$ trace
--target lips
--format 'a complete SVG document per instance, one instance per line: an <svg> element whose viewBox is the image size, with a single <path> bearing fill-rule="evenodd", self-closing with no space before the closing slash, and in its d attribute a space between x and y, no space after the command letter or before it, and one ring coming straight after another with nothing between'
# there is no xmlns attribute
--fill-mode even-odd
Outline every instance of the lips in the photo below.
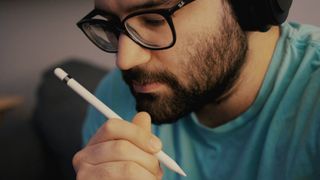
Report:
<svg viewBox="0 0 320 180"><path fill-rule="evenodd" d="M149 93L154 92L160 89L163 85L162 83L155 82L143 84L138 84L140 83L133 82L133 88L136 93Z"/></svg>

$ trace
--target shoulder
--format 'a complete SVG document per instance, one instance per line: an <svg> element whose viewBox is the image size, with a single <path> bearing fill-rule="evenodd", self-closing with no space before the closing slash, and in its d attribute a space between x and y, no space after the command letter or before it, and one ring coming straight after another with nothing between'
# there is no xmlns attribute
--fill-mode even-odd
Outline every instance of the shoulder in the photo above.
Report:
<svg viewBox="0 0 320 180"><path fill-rule="evenodd" d="M289 31L288 38L297 43L300 43L314 45L318 47L319 49L320 43L320 28L316 26L305 24L301 24L294 22L290 22L282 25L283 29L287 29L285 30Z"/></svg>
<svg viewBox="0 0 320 180"><path fill-rule="evenodd" d="M319 78L320 72L320 28L315 26L295 23L284 23L281 27L281 36L278 42L278 46L274 56L274 60L277 61L273 66L277 71L276 75L276 79L281 85L281 87L288 87L286 93L289 93L289 89L294 89L292 94L299 93L301 96L305 92L311 90L316 93L319 98L320 94L320 82ZM311 94L307 96L315 101L314 96L310 96ZM306 98L307 93L300 98Z"/></svg>
<svg viewBox="0 0 320 180"><path fill-rule="evenodd" d="M286 65L287 67L295 72L299 72L303 71L303 75L311 75L320 69L320 28L315 26L291 22L289 23L287 22L281 25L281 36L278 42L279 47L277 53L276 51L275 57L280 60L282 65Z"/></svg>
<svg viewBox="0 0 320 180"><path fill-rule="evenodd" d="M320 52L320 28L312 25L302 24L291 22L289 23L284 23L281 27L281 35L284 40L285 38L286 43L290 44L290 48L292 48L292 51L297 53L297 55L305 54L306 55L311 55L312 53L312 57L308 57L313 59L314 60L318 60L319 62Z"/></svg>
<svg viewBox="0 0 320 180"><path fill-rule="evenodd" d="M283 69L279 72L278 76L282 76L281 72L290 72L286 78L290 82L284 95L293 94L287 99L288 103L293 103L289 106L296 106L295 113L296 119L301 119L296 122L301 122L300 128L304 122L306 127L308 126L307 132L313 133L312 136L314 141L319 143L319 134L315 132L320 132L320 81L320 28L315 26L295 23L286 23L283 27L284 33L287 33L286 39L287 43L286 49L283 52L285 59L287 59L286 63L282 61L281 65L285 65ZM282 83L286 83L283 80Z"/></svg>
<svg viewBox="0 0 320 180"><path fill-rule="evenodd" d="M313 151L319 150L320 146L320 78L320 29L314 26L295 23L284 23L281 27L281 35L266 77L263 88L267 95L263 97L265 101L259 118L263 118L267 117L271 121L268 132L272 131L271 135L279 144L294 143L298 142L300 146L284 147L283 148L295 151L304 152L311 149ZM311 158L319 158L320 152L310 152Z"/></svg>
<svg viewBox="0 0 320 180"><path fill-rule="evenodd" d="M288 116L291 120L295 119L299 122L308 124L312 124L313 128L318 127L314 132L316 132L320 125L320 79L320 28L314 26L295 23L289 23L287 22L281 25L281 35L277 45L273 59L269 69L269 76L270 80L267 84L267 88L270 93L270 97L273 102L277 102L277 106L280 113L280 119L283 119L283 115ZM297 125L296 127L301 127L301 125Z"/></svg>

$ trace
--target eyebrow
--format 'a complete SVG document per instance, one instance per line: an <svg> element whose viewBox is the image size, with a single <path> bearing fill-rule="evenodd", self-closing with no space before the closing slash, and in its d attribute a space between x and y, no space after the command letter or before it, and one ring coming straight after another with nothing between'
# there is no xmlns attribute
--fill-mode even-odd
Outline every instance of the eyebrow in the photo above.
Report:
<svg viewBox="0 0 320 180"><path fill-rule="evenodd" d="M149 1L141 4L137 4L129 7L125 9L125 12L130 13L128 12L132 12L142 9L148 9L157 7L161 5L164 5L170 3L171 0L159 0L157 1Z"/></svg>
<svg viewBox="0 0 320 180"><path fill-rule="evenodd" d="M176 0L154 0L152 1L148 1L143 3L132 5L126 8L124 8L123 12L128 14L132 12L144 9L149 9L170 4L173 2L178 1ZM102 14L106 13L110 15L110 14L116 16L117 16L117 13L111 11L106 9L107 8L99 8L96 3L94 9L100 12L104 12Z"/></svg>

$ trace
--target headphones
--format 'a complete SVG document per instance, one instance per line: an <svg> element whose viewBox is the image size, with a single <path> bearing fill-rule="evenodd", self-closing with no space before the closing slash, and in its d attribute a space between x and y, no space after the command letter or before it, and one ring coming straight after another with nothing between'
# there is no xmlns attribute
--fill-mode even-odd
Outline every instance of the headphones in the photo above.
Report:
<svg viewBox="0 0 320 180"><path fill-rule="evenodd" d="M285 21L287 17L293 0L230 0L232 6L239 23L242 29L246 31L259 31L264 32L268 30L273 25L279 25Z"/></svg>

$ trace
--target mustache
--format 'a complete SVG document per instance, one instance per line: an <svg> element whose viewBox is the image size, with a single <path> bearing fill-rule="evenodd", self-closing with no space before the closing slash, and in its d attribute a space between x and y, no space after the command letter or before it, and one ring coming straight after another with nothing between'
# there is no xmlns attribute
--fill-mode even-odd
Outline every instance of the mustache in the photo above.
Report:
<svg viewBox="0 0 320 180"><path fill-rule="evenodd" d="M140 84L138 85L143 85L151 83L161 83L166 84L171 87L174 88L178 86L180 84L179 83L175 75L169 72L165 71L161 71L153 72L149 71L139 68L133 68L135 69L123 70L122 71L122 75L124 80L128 85L132 86L133 83Z"/></svg>

